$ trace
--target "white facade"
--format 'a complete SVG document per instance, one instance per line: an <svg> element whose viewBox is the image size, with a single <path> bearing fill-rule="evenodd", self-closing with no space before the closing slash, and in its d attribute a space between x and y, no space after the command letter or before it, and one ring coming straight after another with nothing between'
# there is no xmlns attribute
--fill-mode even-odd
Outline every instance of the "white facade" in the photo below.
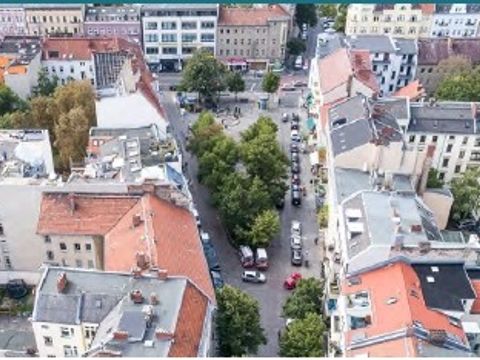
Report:
<svg viewBox="0 0 480 360"><path fill-rule="evenodd" d="M42 66L51 78L56 75L59 79L59 83L63 85L70 80L89 80L95 87L95 70L93 59L88 60L64 59L50 59L42 61Z"/></svg>
<svg viewBox="0 0 480 360"><path fill-rule="evenodd" d="M470 5L464 4L454 4L450 5L441 5L441 9L446 11L438 12L438 11L433 15L430 36L435 37L450 37L457 38L474 37L478 36L480 21L480 14L479 9L470 8Z"/></svg>
<svg viewBox="0 0 480 360"><path fill-rule="evenodd" d="M205 48L215 54L216 34L218 15L218 5L199 4L179 5L165 5L145 5L142 11L143 49L147 63L157 67L161 71L176 71L182 69L184 61L190 57L196 49Z"/></svg>
<svg viewBox="0 0 480 360"><path fill-rule="evenodd" d="M41 68L41 53L39 52L29 63L28 65L21 65L25 67L25 72L15 72L11 73L7 70L4 74L4 78L5 84L9 87L20 97L25 100L32 95L32 90L38 83L38 75Z"/></svg>

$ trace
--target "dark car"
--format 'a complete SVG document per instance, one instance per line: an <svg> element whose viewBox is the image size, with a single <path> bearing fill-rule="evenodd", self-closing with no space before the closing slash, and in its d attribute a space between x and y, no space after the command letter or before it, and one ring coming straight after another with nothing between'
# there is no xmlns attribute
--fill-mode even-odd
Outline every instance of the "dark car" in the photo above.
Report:
<svg viewBox="0 0 480 360"><path fill-rule="evenodd" d="M9 297L13 299L20 299L26 296L28 292L28 289L26 283L21 279L15 279L9 281L6 286L6 291Z"/></svg>
<svg viewBox="0 0 480 360"><path fill-rule="evenodd" d="M292 176L291 183L296 185L300 185L300 176L297 174L292 174Z"/></svg>
<svg viewBox="0 0 480 360"><path fill-rule="evenodd" d="M206 243L203 243L203 246L204 252L207 262L209 269L213 271L220 271L221 268L218 259L217 254L213 246L214 245L210 242Z"/></svg>
<svg viewBox="0 0 480 360"><path fill-rule="evenodd" d="M295 266L301 266L303 262L303 254L301 249L292 249L291 252L291 264Z"/></svg>
<svg viewBox="0 0 480 360"><path fill-rule="evenodd" d="M298 162L292 162L291 166L291 170L293 174L299 174L300 172L300 166Z"/></svg>
<svg viewBox="0 0 480 360"><path fill-rule="evenodd" d="M299 162L299 153L297 152L292 152L291 155L291 161L294 162Z"/></svg>
<svg viewBox="0 0 480 360"><path fill-rule="evenodd" d="M296 113L292 113L292 121L295 122L299 122L300 120L300 118L298 114Z"/></svg>
<svg viewBox="0 0 480 360"><path fill-rule="evenodd" d="M301 204L301 192L298 190L292 190L291 200L292 204L292 205L296 206L300 206Z"/></svg>
<svg viewBox="0 0 480 360"><path fill-rule="evenodd" d="M459 221L457 224L458 229L464 231L474 232L478 230L479 226L478 222L476 220L472 219L466 219Z"/></svg>
<svg viewBox="0 0 480 360"><path fill-rule="evenodd" d="M294 152L298 153L299 151L299 145L297 143L293 142L292 142L290 146L290 152L292 153L296 153Z"/></svg>
<svg viewBox="0 0 480 360"><path fill-rule="evenodd" d="M282 198L281 199L277 201L275 205L278 210L280 210L284 208L285 203L285 199L283 198Z"/></svg>
<svg viewBox="0 0 480 360"><path fill-rule="evenodd" d="M291 122L291 130L298 130L299 128L299 124L296 122Z"/></svg>
<svg viewBox="0 0 480 360"><path fill-rule="evenodd" d="M212 282L215 289L218 289L224 286L224 281L222 276L220 272L218 271L210 271Z"/></svg>

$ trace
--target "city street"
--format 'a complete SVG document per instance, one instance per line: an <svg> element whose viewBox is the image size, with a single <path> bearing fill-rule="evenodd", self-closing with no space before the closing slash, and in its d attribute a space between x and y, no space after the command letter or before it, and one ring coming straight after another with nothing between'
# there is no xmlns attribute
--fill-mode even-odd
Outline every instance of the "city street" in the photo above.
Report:
<svg viewBox="0 0 480 360"><path fill-rule="evenodd" d="M267 283L262 285L243 283L241 279L242 268L235 250L228 242L217 211L210 205L208 189L198 183L196 176L197 165L196 160L185 151L185 160L188 164L186 174L191 182L191 190L197 208L200 214L203 229L209 232L217 251L225 282L242 289L254 296L259 301L261 308L262 323L268 339L268 344L260 349L258 356L278 356L278 331L284 328L285 319L281 318L281 314L283 303L290 292L283 288L283 282L287 276L293 272L298 271L305 277L312 276L320 277L322 238L316 246L313 239L318 236L318 231L313 190L310 184L310 167L308 154L301 155L301 173L302 185L307 186L307 195L303 199L302 205L299 209L291 205L289 190L286 195L285 207L281 212L281 233L272 243L268 250L270 266L266 273L267 277ZM237 138L240 132L244 130L262 114L270 116L279 125L279 139L282 147L289 156L290 134L290 123L281 123L281 112L297 112L301 114L301 126L305 127L306 112L297 108L279 108L275 106L272 110L260 113L255 103L250 102L242 105L242 115L239 125L228 128L227 132ZM181 144L181 148L185 149L184 140L188 130L188 123L196 118L196 114L188 114L182 119L178 108L174 101L175 94L167 91L160 96L175 135ZM290 228L292 219L302 221L304 237L304 250L309 251L309 268L292 266L290 262L290 247L289 242Z"/></svg>

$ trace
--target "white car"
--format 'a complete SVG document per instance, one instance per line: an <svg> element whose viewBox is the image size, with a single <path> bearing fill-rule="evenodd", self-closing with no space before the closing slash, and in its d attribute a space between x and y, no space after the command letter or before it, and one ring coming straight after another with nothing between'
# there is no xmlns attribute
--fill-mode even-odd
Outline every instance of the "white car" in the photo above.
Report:
<svg viewBox="0 0 480 360"><path fill-rule="evenodd" d="M261 283L265 283L266 281L266 276L262 273L258 271L251 271L247 270L249 271L244 271L242 274L242 279L244 282Z"/></svg>
<svg viewBox="0 0 480 360"><path fill-rule="evenodd" d="M290 245L292 249L301 249L302 247L302 239L301 237L296 235L292 235L290 239Z"/></svg>
<svg viewBox="0 0 480 360"><path fill-rule="evenodd" d="M291 141L298 142L302 141L301 140L300 135L298 130L292 130L291 133Z"/></svg>
<svg viewBox="0 0 480 360"><path fill-rule="evenodd" d="M210 237L208 233L203 231L201 231L200 234L201 239L203 243L209 243L210 241Z"/></svg>
<svg viewBox="0 0 480 360"><path fill-rule="evenodd" d="M198 227L202 226L201 225L201 223L198 211L195 208L194 210L193 208L192 213L196 221L197 228Z"/></svg>
<svg viewBox="0 0 480 360"><path fill-rule="evenodd" d="M302 226L300 222L296 220L293 220L291 224L291 234L294 235L301 236L302 234Z"/></svg>

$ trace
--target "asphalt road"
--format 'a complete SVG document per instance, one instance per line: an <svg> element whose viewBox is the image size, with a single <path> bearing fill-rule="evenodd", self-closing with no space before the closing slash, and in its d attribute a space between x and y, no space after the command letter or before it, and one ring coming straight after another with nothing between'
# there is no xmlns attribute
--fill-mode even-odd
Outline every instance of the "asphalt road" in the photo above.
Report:
<svg viewBox="0 0 480 360"><path fill-rule="evenodd" d="M289 292L283 289L283 282L288 275L295 271L299 271L304 277L311 276L320 276L322 240L315 246L314 239L318 234L313 191L309 184L310 174L310 166L308 162L308 155L303 155L301 160L302 170L301 175L302 183L308 186L307 194L300 208L293 207L290 202L290 191L286 195L285 207L281 212L281 233L272 243L268 250L270 268L266 271L267 280L266 284L255 284L245 283L241 281L242 268L235 250L228 242L224 229L219 218L217 210L210 203L210 198L208 190L198 183L196 176L197 170L197 160L185 151L184 155L188 165L186 172L191 184L191 190L196 207L199 212L203 229L209 233L216 249L222 269L222 274L226 283L240 288L255 297L260 303L262 323L268 339L268 344L260 348L258 356L273 357L278 355L278 331L284 328L285 319L281 318L282 307ZM179 142L182 149L186 149L184 140L188 130L188 123L195 120L196 115L188 114L182 119L178 108L174 101L174 94L170 92L162 94L160 98L165 109L174 134ZM290 248L289 241L291 220L301 220L305 237L304 248L309 251L310 267L295 267L290 264ZM285 111L291 112L293 110L276 108L266 113L279 123L279 138L282 148L288 153L290 141L290 125L280 122L281 113ZM237 128L228 129L229 132L239 132L257 118L259 113L252 103L242 110L242 124ZM305 122L305 114L302 112L302 126Z"/></svg>

